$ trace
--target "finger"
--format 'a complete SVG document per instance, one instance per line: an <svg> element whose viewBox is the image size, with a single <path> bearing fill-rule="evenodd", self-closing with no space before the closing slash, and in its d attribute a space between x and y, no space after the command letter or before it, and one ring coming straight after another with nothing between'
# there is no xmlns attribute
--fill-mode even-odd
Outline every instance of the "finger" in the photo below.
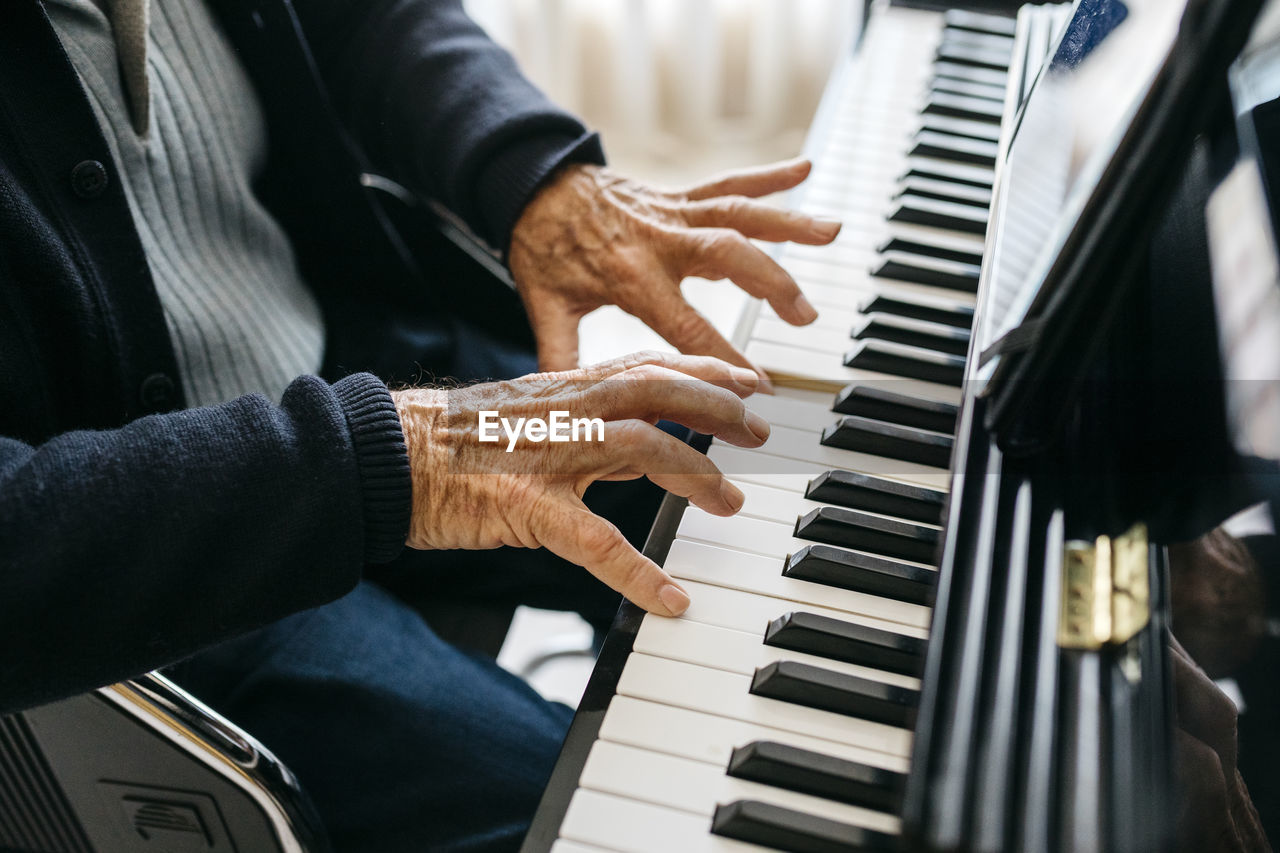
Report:
<svg viewBox="0 0 1280 853"><path fill-rule="evenodd" d="M1177 719L1180 727L1213 748L1220 758L1226 773L1234 772L1236 765L1236 729L1237 711L1233 702L1190 659L1176 653L1170 656L1173 662Z"/></svg>
<svg viewBox="0 0 1280 853"><path fill-rule="evenodd" d="M749 397L759 389L760 378L753 369L736 366L716 357L667 353L656 351L642 351L585 368L584 372L596 379L616 379L630 371L650 366L682 374L681 379L699 379L730 391L742 398Z"/></svg>
<svg viewBox="0 0 1280 853"><path fill-rule="evenodd" d="M730 172L713 178L686 191L683 195L692 201L728 195L738 195L756 198L793 188L805 180L811 171L811 163L806 159L797 159L768 165Z"/></svg>
<svg viewBox="0 0 1280 853"><path fill-rule="evenodd" d="M797 211L782 209L740 196L727 197L690 202L681 208L680 212L685 222L694 227L719 228L732 228L748 237L775 242L792 242L813 245L825 245L834 240L841 230L841 222L816 218Z"/></svg>
<svg viewBox="0 0 1280 853"><path fill-rule="evenodd" d="M547 530L539 539L543 545L558 556L585 568L610 587L647 611L666 616L678 616L688 608L689 595L666 573L652 561L640 554L614 525L590 512L581 502L576 500L571 504L558 504L549 514Z"/></svg>
<svg viewBox="0 0 1280 853"><path fill-rule="evenodd" d="M1217 756L1211 748L1183 730L1175 730L1175 765L1178 782L1179 806L1177 822L1178 851L1225 850L1236 849L1231 846L1223 846L1234 834L1229 814L1226 780Z"/></svg>
<svg viewBox="0 0 1280 853"><path fill-rule="evenodd" d="M530 308L530 324L533 330L537 346L539 369L547 372L571 370L578 367L578 334L579 316L564 306L554 302Z"/></svg>
<svg viewBox="0 0 1280 853"><path fill-rule="evenodd" d="M606 452L614 462L624 465L624 470L641 473L665 490L684 498L705 511L718 516L730 516L739 511L745 499L743 493L727 480L711 460L684 442L645 422L632 420L610 423L606 428Z"/></svg>
<svg viewBox="0 0 1280 853"><path fill-rule="evenodd" d="M781 318L794 325L807 325L817 319L818 313L801 291L794 279L767 254L738 232L728 229L700 229L683 238L684 273L712 279L727 278L753 296L767 300Z"/></svg>
<svg viewBox="0 0 1280 853"><path fill-rule="evenodd" d="M664 294L659 291L643 311L637 310L637 316L682 353L711 356L733 364L753 370L760 379L759 392L772 394L772 384L763 370L753 364L735 347L720 334L709 321L684 301L679 293Z"/></svg>
<svg viewBox="0 0 1280 853"><path fill-rule="evenodd" d="M770 432L769 424L758 415L748 410L740 397L728 390L708 383L692 379L681 373L655 365L643 365L616 375L611 387L603 383L592 391L599 401L588 400L594 411L607 411L611 419L637 419L653 422L662 419L670 420L705 434L713 435L740 447L757 448L768 439Z"/></svg>

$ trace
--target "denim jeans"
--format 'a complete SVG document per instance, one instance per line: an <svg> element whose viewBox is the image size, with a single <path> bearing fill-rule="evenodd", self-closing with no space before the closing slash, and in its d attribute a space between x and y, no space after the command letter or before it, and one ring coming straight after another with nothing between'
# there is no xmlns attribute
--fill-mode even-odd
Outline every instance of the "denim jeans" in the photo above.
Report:
<svg viewBox="0 0 1280 853"><path fill-rule="evenodd" d="M256 737L292 770L315 805L336 852L511 851L519 846L553 766L573 712L569 707L546 700L483 654L464 651L442 640L406 600L389 589L407 577L409 593L577 610L599 627L611 619L620 599L586 572L542 552L502 549L490 552L427 552L407 554L382 583L367 579L341 600L290 617L198 655L172 668L169 675L185 688ZM645 528L660 495L648 483L600 483L634 510L631 528Z"/></svg>

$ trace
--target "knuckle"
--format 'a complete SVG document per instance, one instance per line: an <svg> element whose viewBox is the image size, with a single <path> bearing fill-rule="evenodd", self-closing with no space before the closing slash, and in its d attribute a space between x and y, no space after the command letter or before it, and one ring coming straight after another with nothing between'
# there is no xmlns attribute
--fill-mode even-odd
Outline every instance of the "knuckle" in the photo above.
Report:
<svg viewBox="0 0 1280 853"><path fill-rule="evenodd" d="M618 554L620 544L625 542L616 526L606 520L597 517L597 522L584 525L580 533L582 547L597 559L605 561Z"/></svg>
<svg viewBox="0 0 1280 853"><path fill-rule="evenodd" d="M690 311L677 318L674 323L675 333L679 340L690 343L696 346L708 342L707 326L702 317L695 312Z"/></svg>

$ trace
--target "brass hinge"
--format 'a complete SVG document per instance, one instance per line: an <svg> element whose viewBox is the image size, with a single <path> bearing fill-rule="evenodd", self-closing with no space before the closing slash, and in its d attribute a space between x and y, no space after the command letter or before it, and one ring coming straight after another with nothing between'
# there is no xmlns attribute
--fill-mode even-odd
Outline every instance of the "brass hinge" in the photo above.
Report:
<svg viewBox="0 0 1280 853"><path fill-rule="evenodd" d="M1058 645L1064 648L1096 650L1107 644L1120 644L1126 642L1141 630L1149 621L1148 545L1146 525L1139 523L1123 534L1115 537L1099 536L1093 544L1086 541L1067 542L1064 551Z"/></svg>

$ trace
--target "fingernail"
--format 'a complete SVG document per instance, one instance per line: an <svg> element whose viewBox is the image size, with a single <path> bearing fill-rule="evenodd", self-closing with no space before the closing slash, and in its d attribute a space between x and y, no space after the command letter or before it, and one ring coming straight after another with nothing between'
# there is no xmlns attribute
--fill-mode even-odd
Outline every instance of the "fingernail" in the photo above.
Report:
<svg viewBox="0 0 1280 853"><path fill-rule="evenodd" d="M768 440L771 432L771 428L768 422L758 414L748 410L745 415L745 420L746 424L750 430L760 441L764 442Z"/></svg>
<svg viewBox="0 0 1280 853"><path fill-rule="evenodd" d="M722 483L720 491L722 498L729 507L736 513L741 509L745 501L745 496L742 491L726 479Z"/></svg>
<svg viewBox="0 0 1280 853"><path fill-rule="evenodd" d="M757 374L759 382L756 392L767 395L774 395L774 386L767 374L763 370L759 370Z"/></svg>
<svg viewBox="0 0 1280 853"><path fill-rule="evenodd" d="M735 383L750 394L755 392L760 383L760 376L754 371L746 368L736 367L731 368L731 377Z"/></svg>
<svg viewBox="0 0 1280 853"><path fill-rule="evenodd" d="M842 222L834 220L816 219L812 222L811 231L812 235L818 239L828 241L834 240L839 233L842 227Z"/></svg>
<svg viewBox="0 0 1280 853"><path fill-rule="evenodd" d="M669 612L671 616L678 616L682 614L688 609L690 602L689 595L673 584L666 584L659 590L658 597L660 601Z"/></svg>
<svg viewBox="0 0 1280 853"><path fill-rule="evenodd" d="M818 312L803 294L798 294L793 303L793 308L796 314L800 319L802 325L806 325L816 320L818 316Z"/></svg>

